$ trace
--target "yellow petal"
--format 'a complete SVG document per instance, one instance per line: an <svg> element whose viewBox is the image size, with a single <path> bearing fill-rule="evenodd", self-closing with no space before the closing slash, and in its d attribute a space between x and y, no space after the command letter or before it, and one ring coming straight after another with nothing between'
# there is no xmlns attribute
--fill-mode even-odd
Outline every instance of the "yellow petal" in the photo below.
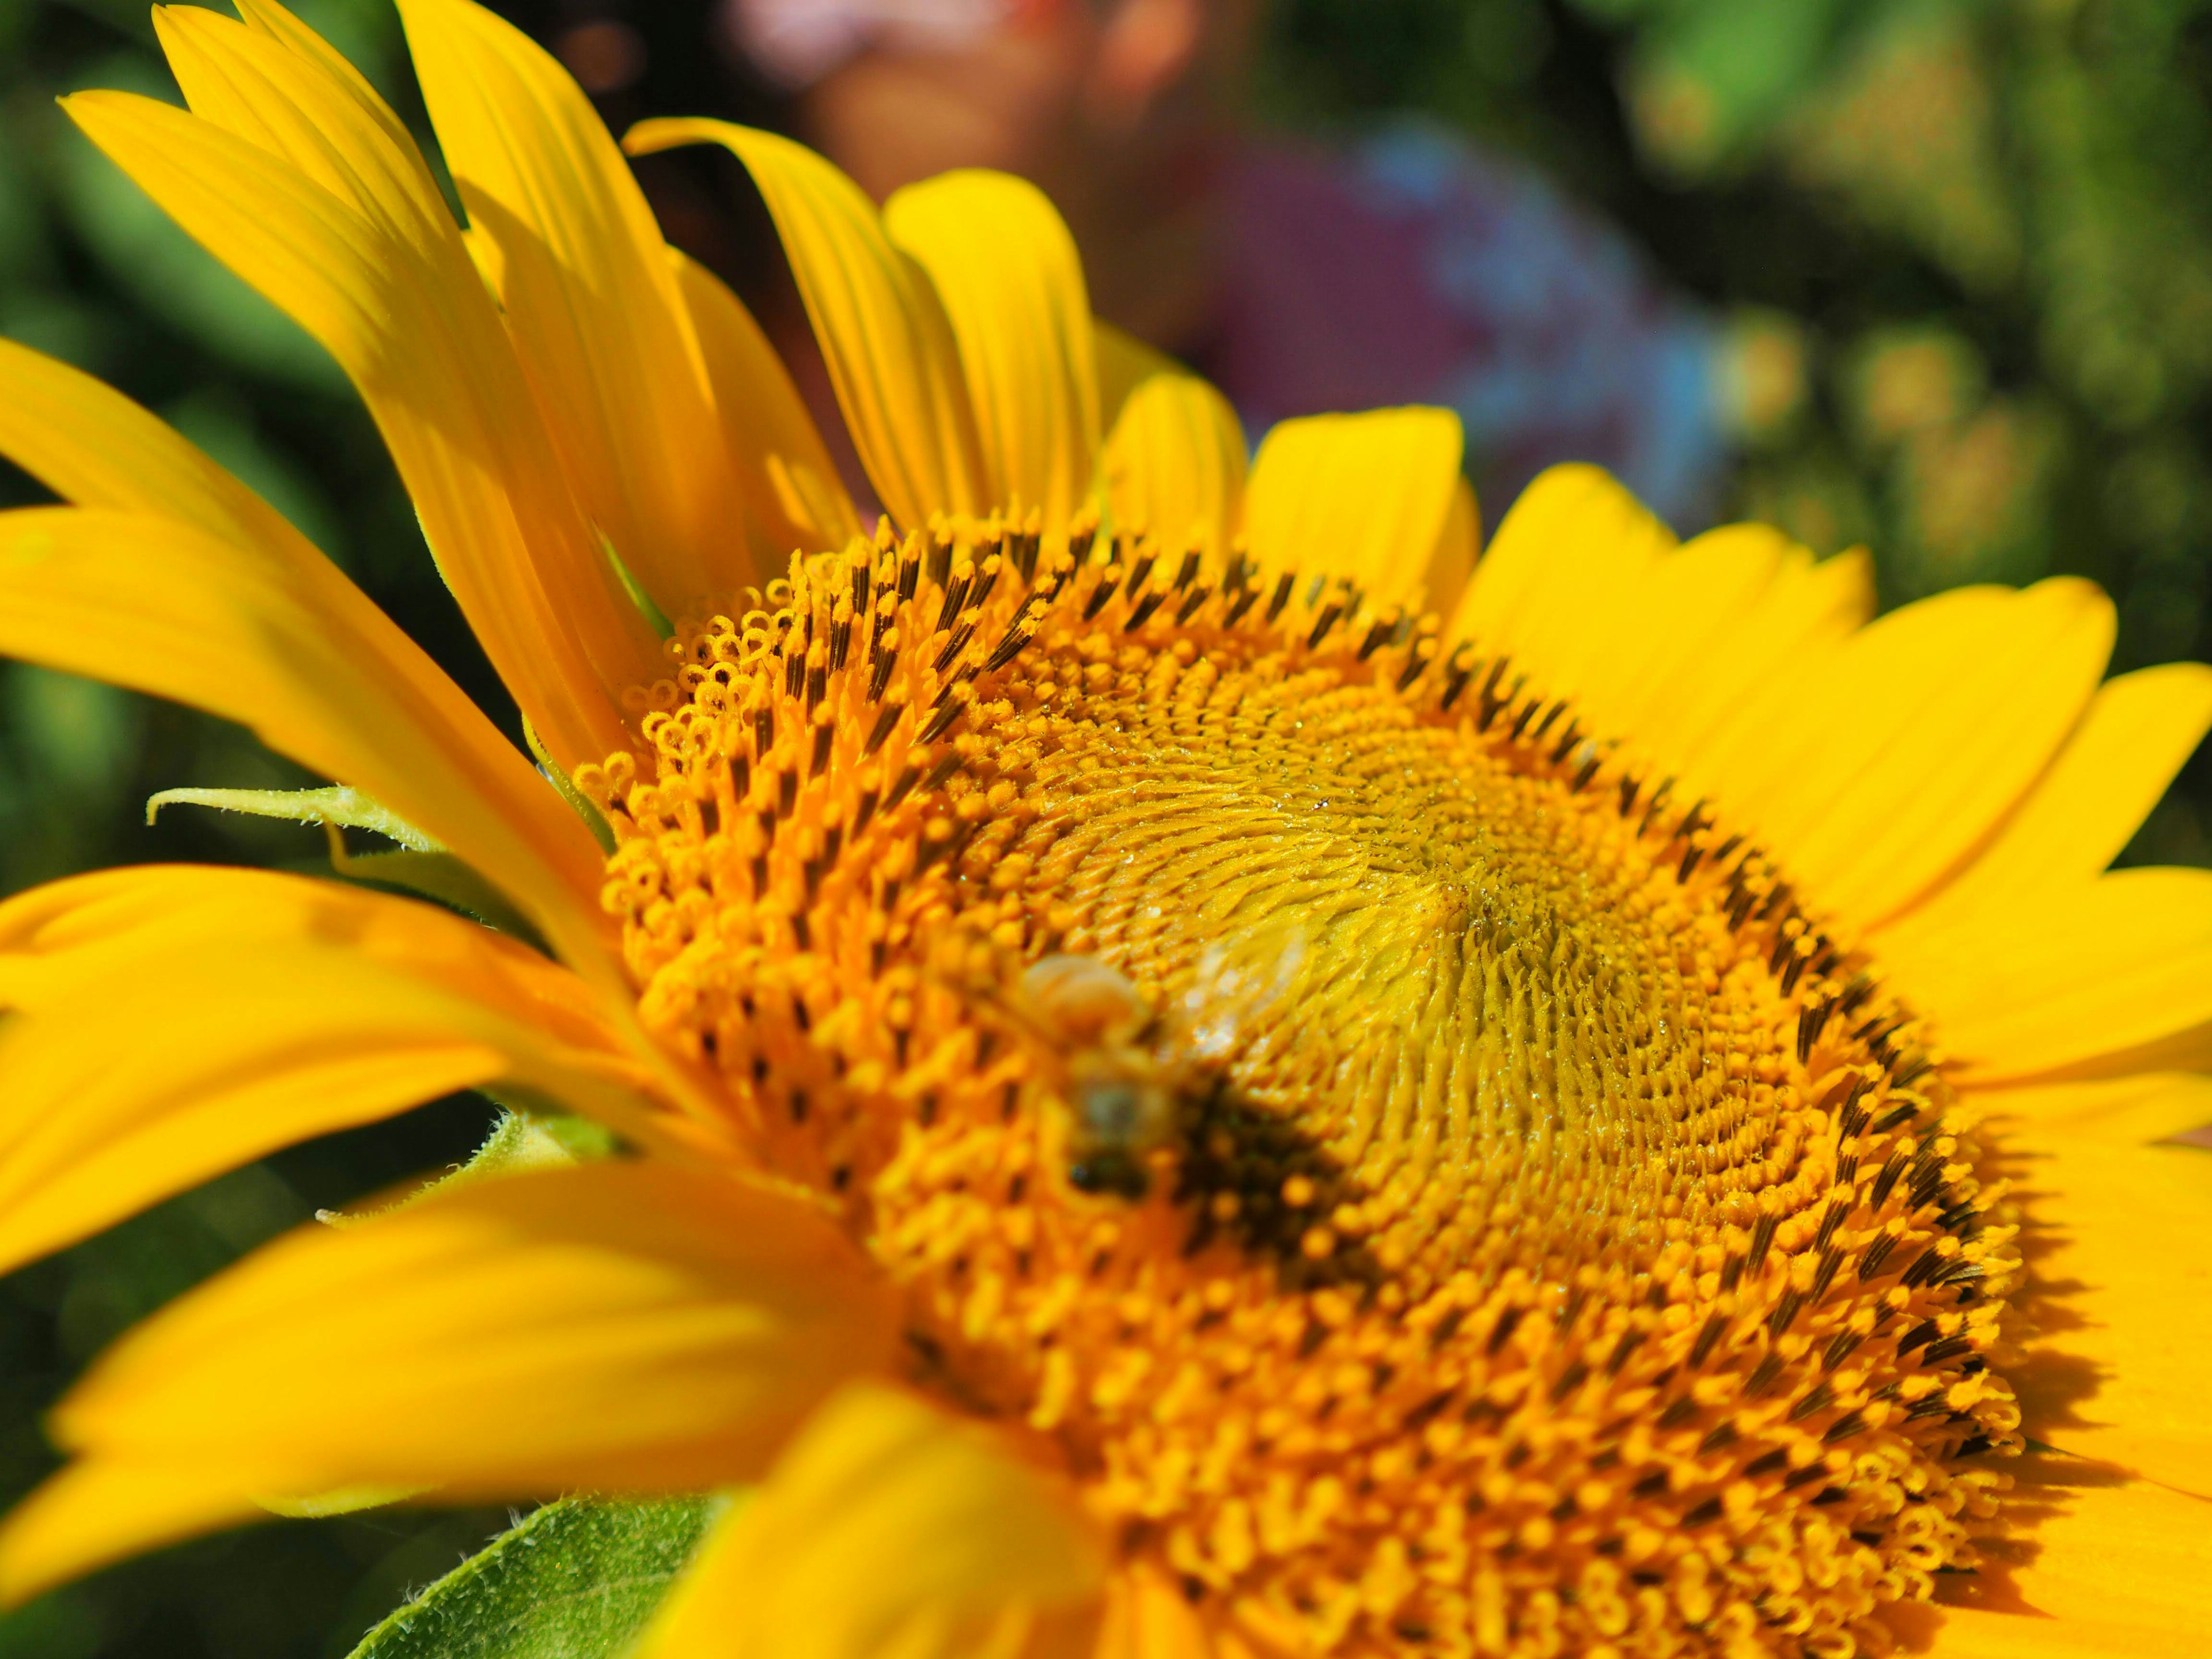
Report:
<svg viewBox="0 0 2212 1659"><path fill-rule="evenodd" d="M1607 607L1660 556L1674 546L1674 537L1624 488L1597 467L1573 464L1553 467L1534 479L1507 511L1451 620L1449 635L1472 639L1484 653L1505 652L1547 694L1572 697L1582 690L1576 669L1588 659L1591 609Z"/></svg>
<svg viewBox="0 0 2212 1659"><path fill-rule="evenodd" d="M1984 1566L1972 1574L1946 1575L1940 1595L1947 1603L1931 1650L1940 1659L1966 1654L2177 1656L2192 1652L2212 1620L2212 1504L2148 1482L2124 1480L2106 1467L2048 1455L2026 1457L2006 1466L2015 1488L2001 1500L2004 1534L1983 1543ZM2017 1644L2000 1649L1989 1644L2004 1636ZM2124 1634L2134 1645L2115 1645Z"/></svg>
<svg viewBox="0 0 2212 1659"><path fill-rule="evenodd" d="M1929 1645L1923 1647L1909 1642L1899 1651L1910 1655L1928 1654L1931 1659L2138 1659L2157 1651L2173 1632L2089 1620L2055 1619L2039 1613L1997 1613L1969 1607L1948 1607L1941 1610L1927 1609Z"/></svg>
<svg viewBox="0 0 2212 1659"><path fill-rule="evenodd" d="M2071 886L2098 875L2121 850L2212 726L2212 667L2184 662L2143 670L2107 681L2098 689L2077 728L2022 803L1958 878L1911 917L1910 925L1936 927L1981 908L2021 901L2043 890Z"/></svg>
<svg viewBox="0 0 2212 1659"><path fill-rule="evenodd" d="M1871 923L1908 906L1953 869L2023 797L2079 720L2101 675L2113 639L2114 611L2100 590L2076 579L2056 579L2021 592L1960 590L1893 612L1848 641L1820 671L1820 687L1797 708L1795 740L1775 744L1765 775L1729 804L1743 813L1803 888L1826 906Z"/></svg>
<svg viewBox="0 0 2212 1659"><path fill-rule="evenodd" d="M1809 568L1809 557L1793 556L1788 538L1763 526L1733 526L1708 532L1669 552L1656 525L1626 516L1633 544L1645 550L1609 587L1600 586L1583 609L1585 636L1571 665L1571 694L1584 726L1594 732L1631 739L1643 750L1665 756L1670 770L1682 770L1696 730L1692 713L1710 674L1740 644L1736 636L1787 570Z"/></svg>
<svg viewBox="0 0 2212 1659"><path fill-rule="evenodd" d="M1969 1100L1999 1120L2029 1124L2036 1132L2136 1146L2165 1139L2212 1125L2212 1078L2191 1073L2152 1072L2079 1081L2049 1082L2019 1087L1969 1091Z"/></svg>
<svg viewBox="0 0 2212 1659"><path fill-rule="evenodd" d="M641 123L624 137L624 147L635 155L702 142L724 145L748 167L774 217L856 449L886 508L903 526L921 526L933 512L982 514L994 505L951 321L933 287L912 257L891 243L872 203L854 182L821 156L776 135L715 120L663 118Z"/></svg>
<svg viewBox="0 0 2212 1659"><path fill-rule="evenodd" d="M782 551L747 546L738 479L727 467L701 346L656 221L624 159L580 87L555 58L512 25L469 0L403 0L400 9L416 71L447 163L472 225L497 246L504 318L568 474L590 516L646 591L672 616L784 572Z"/></svg>
<svg viewBox="0 0 2212 1659"><path fill-rule="evenodd" d="M102 91L65 100L71 118L191 234L319 339L345 368L373 414L412 497L439 567L526 716L564 768L604 757L626 742L619 694L659 674L659 639L623 590L568 484L497 314L450 220L434 228L401 196L373 191L372 168L360 165L348 200L314 176L340 166L306 137L289 153L152 100ZM358 106L331 74L259 34L208 14L198 14L185 33L202 57L222 63L229 94L250 93L264 129L282 112L287 133L311 132ZM372 150L387 134L364 117L350 134ZM388 155L383 172L405 171Z"/></svg>
<svg viewBox="0 0 2212 1659"><path fill-rule="evenodd" d="M2204 1356L2212 1351L2212 1155L2199 1148L2125 1146L2089 1141L2042 1126L2014 1125L2005 1143L2023 1154L2016 1173L2030 1224L2021 1238L2031 1276L2017 1304L2036 1333L2026 1363L2006 1370L2021 1401L2023 1432L2069 1453L2118 1465L2140 1477L2212 1499L2212 1425L2203 1412Z"/></svg>
<svg viewBox="0 0 2212 1659"><path fill-rule="evenodd" d="M1692 793L1707 793L1725 804L1749 799L1771 774L1774 753L1796 738L1804 699L1828 670L1831 658L1872 613L1875 601L1871 561L1862 549L1814 562L1809 553L1762 526L1735 526L1713 533L1717 542L1732 543L1735 561L1756 565L1763 541L1778 561L1769 584L1710 641L1703 661L1683 661L1665 696L1654 690L1643 698L1639 738L1664 770L1679 772Z"/></svg>
<svg viewBox="0 0 2212 1659"><path fill-rule="evenodd" d="M855 1383L828 1402L789 1446L762 1489L710 1538L641 1644L639 1659L1079 1659L1096 1647L1096 1608L1105 1577L1104 1551L1064 1485L1024 1464L979 1428L957 1422L913 1396L879 1384Z"/></svg>
<svg viewBox="0 0 2212 1659"><path fill-rule="evenodd" d="M1041 507L1048 534L1064 526L1088 491L1099 452L1099 399L1090 308L1078 251L1060 216L1039 189L1007 173L966 168L902 188L884 205L882 222L891 240L921 264L942 301L955 335L994 504L1019 513Z"/></svg>
<svg viewBox="0 0 2212 1659"><path fill-rule="evenodd" d="M1127 393L1106 445L1103 465L1108 501L1118 527L1157 534L1179 551L1185 539L1218 557L1226 552L1243 507L1247 459L1242 430L1226 398L1203 380L1182 372L1164 372L1147 378Z"/></svg>
<svg viewBox="0 0 2212 1659"><path fill-rule="evenodd" d="M603 1017L592 992L572 973L481 927L426 905L337 884L260 872L152 867L58 882L0 906L0 1003L16 1010L0 1029L0 1272L87 1236L145 1206L287 1144L379 1119L459 1089L503 1081L649 1139L653 1133L650 1070L623 1049L623 1024Z"/></svg>
<svg viewBox="0 0 2212 1659"><path fill-rule="evenodd" d="M595 847L574 817L510 805L545 787L510 749L482 742L482 728L452 717L442 678L428 687L391 665L415 650L368 600L326 563L277 567L177 521L93 509L33 508L0 515L0 652L191 703L246 724L274 748L323 774L352 784L444 842L507 894L580 969L607 972L605 922L586 907L600 880Z"/></svg>
<svg viewBox="0 0 2212 1659"><path fill-rule="evenodd" d="M1938 1020L1943 1045L1983 1086L2079 1066L2182 1033L2212 1019L2212 872L2144 867L2118 872L2072 890L2000 911L1981 912L1943 930L1902 929L1883 940L1881 957L1909 1000Z"/></svg>
<svg viewBox="0 0 2212 1659"><path fill-rule="evenodd" d="M1095 316L1091 319L1102 430L1111 432L1130 393L1146 380L1162 374L1190 374L1188 368L1126 331Z"/></svg>
<svg viewBox="0 0 2212 1659"><path fill-rule="evenodd" d="M1249 552L1267 578L1279 572L1349 576L1367 592L1378 607L1409 599L1419 589L1451 511L1463 452L1460 421L1450 410L1409 406L1352 415L1324 415L1282 422L1268 432L1255 458L1246 504L1246 535Z"/></svg>
<svg viewBox="0 0 2212 1659"><path fill-rule="evenodd" d="M431 659L270 507L155 417L89 375L0 340L0 451L73 502L171 518L221 539L242 584L289 592L320 621L303 648L347 656L332 672L352 678L364 700L320 740L334 775L347 776L478 868L570 949L597 949L602 927L595 901L603 874L597 848L572 811ZM91 572L74 587L94 609L79 613L64 634L40 640L17 618L0 619L0 650L150 689L118 671L131 653L108 646L97 630L128 592L105 591ZM128 580L130 532L108 520L119 539L95 557L112 578ZM289 675L312 675L318 664L313 656L280 665ZM180 681L165 694L193 698ZM16 579L14 568L0 574L0 590Z"/></svg>
<svg viewBox="0 0 2212 1659"><path fill-rule="evenodd" d="M757 321L719 277L672 247L667 253L698 336L723 441L723 461L739 484L768 544L786 558L792 550L839 549L860 531L856 511L791 376Z"/></svg>
<svg viewBox="0 0 2212 1659"><path fill-rule="evenodd" d="M593 1164L453 1188L343 1230L313 1226L279 1240L143 1324L101 1358L51 1419L53 1437L78 1461L30 1498L0 1532L0 1595L14 1600L112 1558L236 1512L240 1496L382 1486L433 1486L458 1501L594 1491L676 1492L757 1477L795 1425L840 1382L889 1358L895 1326L885 1292L836 1226L798 1200L653 1162ZM150 1522L137 1510L141 1494L160 1511Z"/></svg>
<svg viewBox="0 0 2212 1659"><path fill-rule="evenodd" d="M1423 583L1428 608L1449 617L1464 593L1474 568L1480 542L1480 513L1471 483L1463 476L1455 482L1451 505L1431 557Z"/></svg>

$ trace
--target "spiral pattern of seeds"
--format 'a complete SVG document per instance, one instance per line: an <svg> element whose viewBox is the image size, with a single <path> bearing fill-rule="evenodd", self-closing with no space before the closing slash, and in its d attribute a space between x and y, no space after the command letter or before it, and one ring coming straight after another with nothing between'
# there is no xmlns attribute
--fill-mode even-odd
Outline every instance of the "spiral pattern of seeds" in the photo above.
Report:
<svg viewBox="0 0 2212 1659"><path fill-rule="evenodd" d="M1265 1652L1491 1655L1844 1654L1887 1646L1879 1607L1927 1595L1935 1571L1966 1563L2018 1413L1985 1358L2019 1261L1924 1026L1765 854L1638 760L1632 733L1595 733L1503 660L1322 573L1269 574L1081 537L1059 552L993 520L801 560L751 608L681 627L672 678L640 693L653 776L625 754L578 775L617 830L608 886L650 1026L723 1079L730 1110L771 1167L822 1191L907 1296L912 1379L1069 1470L1130 1568L1171 1584L1210 1626ZM1047 953L1095 954L1206 1036L1162 1170L1141 1201L1081 1191L1068 1181L1063 1069L1006 1011L1023 967Z"/></svg>

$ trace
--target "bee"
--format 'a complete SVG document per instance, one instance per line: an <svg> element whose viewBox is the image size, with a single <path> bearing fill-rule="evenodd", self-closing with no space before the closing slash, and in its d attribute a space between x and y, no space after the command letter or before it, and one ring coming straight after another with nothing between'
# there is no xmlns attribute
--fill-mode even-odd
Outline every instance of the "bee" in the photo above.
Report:
<svg viewBox="0 0 2212 1659"><path fill-rule="evenodd" d="M1265 974L1225 947L1215 946L1202 957L1189 988L1159 1008L1149 1004L1129 979L1096 957L1059 955L1042 958L1022 974L1014 1003L1018 1021L1039 1039L1065 1109L1060 1127L1068 1183L1082 1192L1135 1202L1144 1199L1184 1139L1225 1087L1228 1065L1244 1044L1249 1018L1266 1002L1278 999L1303 955L1294 943Z"/></svg>

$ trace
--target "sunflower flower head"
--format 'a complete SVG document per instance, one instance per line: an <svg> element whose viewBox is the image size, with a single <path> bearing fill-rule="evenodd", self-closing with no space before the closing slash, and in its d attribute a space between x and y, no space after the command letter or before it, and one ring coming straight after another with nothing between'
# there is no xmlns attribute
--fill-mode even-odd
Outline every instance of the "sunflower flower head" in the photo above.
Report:
<svg viewBox="0 0 2212 1659"><path fill-rule="evenodd" d="M376 94L273 0L241 0L242 20L157 13L190 112L109 93L70 100L77 122L190 229L324 340L377 416L450 584L526 714L535 772L402 635L244 488L105 387L8 346L0 444L71 503L0 517L0 646L230 713L341 786L283 810L402 834L424 902L307 878L177 867L81 878L0 906L0 1255L22 1261L261 1152L469 1086L599 1120L621 1155L480 1178L270 1247L126 1338L53 1419L73 1462L0 1530L0 1585L20 1595L125 1552L283 1506L744 1488L642 1639L648 1656L1062 1654L1107 1659L1731 1655L2121 1651L2198 1619L2212 1447L2185 1406L2192 1312L2133 1243L2148 1224L2204 1241L2212 1188L2190 1154L2134 1146L2212 1115L2197 1066L2212 1008L2212 877L2104 870L2212 720L2212 673L2154 669L2103 684L2112 610L2087 583L1960 591L1875 621L1864 556L1820 561L1758 526L1676 538L1594 468L1546 473L1481 555L1454 417L1417 408L1285 422L1253 457L1218 393L1092 319L1068 233L1036 191L995 173L953 173L874 205L824 161L783 139L711 121L648 122L629 147L718 143L748 166L779 226L850 436L885 513L870 535L768 339L727 289L663 241L617 147L550 58L469 0L404 0L402 13L468 228Z"/></svg>

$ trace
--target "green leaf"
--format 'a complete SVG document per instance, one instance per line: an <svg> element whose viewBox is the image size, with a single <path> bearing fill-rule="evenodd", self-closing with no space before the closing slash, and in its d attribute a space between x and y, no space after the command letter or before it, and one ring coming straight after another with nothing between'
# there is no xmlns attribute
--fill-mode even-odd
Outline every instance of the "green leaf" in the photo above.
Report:
<svg viewBox="0 0 2212 1659"><path fill-rule="evenodd" d="M638 1503L571 1498L544 1506L376 1626L354 1650L350 1659L617 1659L641 1630L710 1525L729 1506L730 1499L699 1497Z"/></svg>

